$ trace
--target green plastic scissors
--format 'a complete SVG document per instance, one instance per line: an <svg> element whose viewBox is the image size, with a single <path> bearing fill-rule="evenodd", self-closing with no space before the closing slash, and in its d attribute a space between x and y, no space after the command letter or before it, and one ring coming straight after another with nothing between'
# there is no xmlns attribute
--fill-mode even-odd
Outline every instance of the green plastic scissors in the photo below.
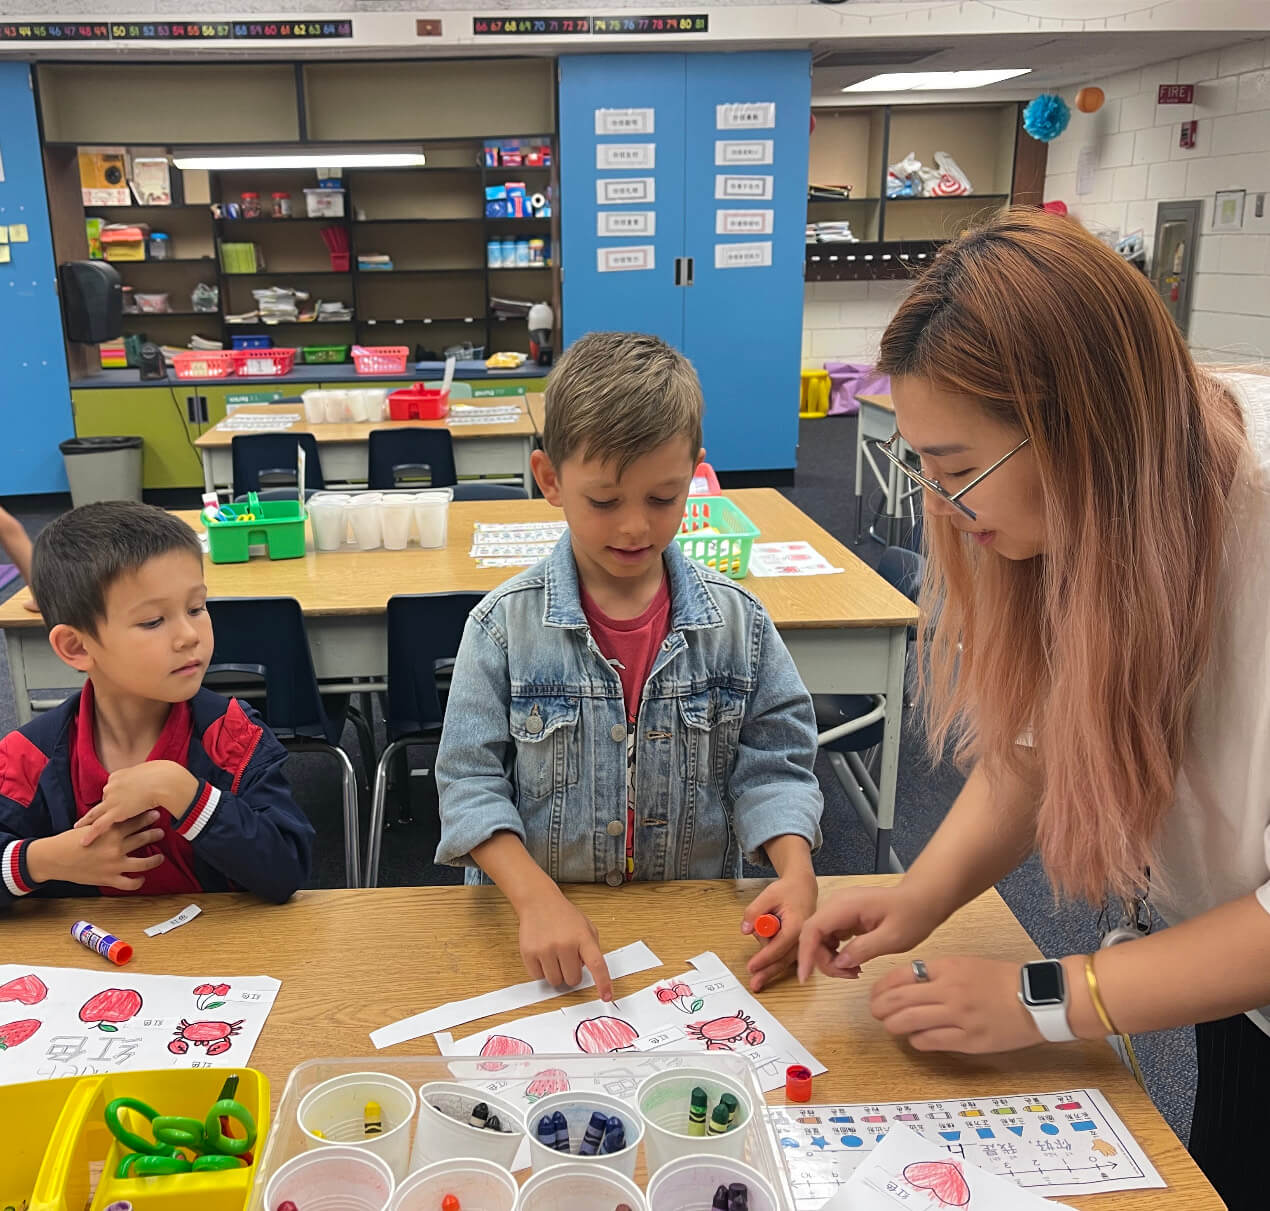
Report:
<svg viewBox="0 0 1270 1211"><path fill-rule="evenodd" d="M221 1091L221 1095L202 1120L188 1116L163 1116L142 1100L128 1097L114 1098L105 1108L105 1125L129 1153L121 1158L116 1174L118 1178L228 1169L251 1163L250 1151L257 1139L257 1128L251 1112L231 1095L237 1090L237 1076L230 1076ZM119 1113L126 1109L137 1113L148 1122L153 1139L147 1139L125 1127ZM226 1134L230 1121L237 1122L244 1132L240 1138ZM196 1155L192 1161L185 1156L185 1151Z"/></svg>

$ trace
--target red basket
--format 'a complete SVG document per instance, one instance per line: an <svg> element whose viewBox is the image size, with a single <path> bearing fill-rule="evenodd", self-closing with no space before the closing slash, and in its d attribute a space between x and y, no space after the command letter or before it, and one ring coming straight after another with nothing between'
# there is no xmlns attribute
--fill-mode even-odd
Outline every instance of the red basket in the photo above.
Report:
<svg viewBox="0 0 1270 1211"><path fill-rule="evenodd" d="M332 251L329 253L332 271L337 272L348 272L350 268L350 252L340 252Z"/></svg>
<svg viewBox="0 0 1270 1211"><path fill-rule="evenodd" d="M234 355L229 351L190 351L176 354L174 358L175 375L179 379L214 379L227 377L234 373Z"/></svg>
<svg viewBox="0 0 1270 1211"><path fill-rule="evenodd" d="M445 419L449 413L449 391L430 389L422 385L416 385L392 392L388 395L389 419L396 421Z"/></svg>
<svg viewBox="0 0 1270 1211"><path fill-rule="evenodd" d="M351 350L356 372L360 375L384 375L405 373L408 357L410 351L408 347L373 347L367 348L354 345Z"/></svg>
<svg viewBox="0 0 1270 1211"><path fill-rule="evenodd" d="M296 348L274 348L270 349L236 350L232 354L236 374L242 377L274 377L290 373L293 367L297 352Z"/></svg>

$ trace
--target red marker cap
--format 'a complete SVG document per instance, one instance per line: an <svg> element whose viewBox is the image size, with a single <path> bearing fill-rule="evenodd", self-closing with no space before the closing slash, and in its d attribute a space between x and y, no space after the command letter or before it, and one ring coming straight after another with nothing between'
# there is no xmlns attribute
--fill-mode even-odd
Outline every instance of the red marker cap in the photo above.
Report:
<svg viewBox="0 0 1270 1211"><path fill-rule="evenodd" d="M759 936L765 939L769 939L775 936L781 930L781 922L779 917L774 914L766 913L759 916L754 922L754 932Z"/></svg>
<svg viewBox="0 0 1270 1211"><path fill-rule="evenodd" d="M787 1068L786 1079L786 1096L788 1101L793 1102L806 1103L810 1101L812 1094L812 1073L808 1067L801 1065L792 1065Z"/></svg>

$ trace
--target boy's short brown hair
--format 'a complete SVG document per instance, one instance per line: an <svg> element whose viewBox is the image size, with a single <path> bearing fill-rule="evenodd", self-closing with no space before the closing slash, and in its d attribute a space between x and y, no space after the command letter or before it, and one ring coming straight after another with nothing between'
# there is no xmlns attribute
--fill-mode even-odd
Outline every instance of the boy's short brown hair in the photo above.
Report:
<svg viewBox="0 0 1270 1211"><path fill-rule="evenodd" d="M619 477L632 462L679 435L690 445L690 455L694 460L702 445L703 394L691 361L654 335L624 332L594 332L577 340L554 367L545 390L544 452L557 469L571 455L615 463Z"/></svg>

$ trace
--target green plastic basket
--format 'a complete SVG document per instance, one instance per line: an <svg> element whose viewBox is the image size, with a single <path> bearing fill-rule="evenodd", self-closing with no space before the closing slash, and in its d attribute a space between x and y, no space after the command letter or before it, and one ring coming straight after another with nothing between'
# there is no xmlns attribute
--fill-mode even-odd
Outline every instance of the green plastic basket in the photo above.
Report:
<svg viewBox="0 0 1270 1211"><path fill-rule="evenodd" d="M733 579L741 579L747 575L753 540L759 536L759 530L730 500L722 496L694 496L687 499L681 531L675 538L686 557L715 570Z"/></svg>
<svg viewBox="0 0 1270 1211"><path fill-rule="evenodd" d="M307 511L299 500L260 501L252 492L247 503L223 506L222 512L234 515L235 520L213 520L203 514L203 522L208 534L210 560L217 564L249 561L252 546L266 546L269 559L285 559L302 557L306 550L305 527ZM242 520L250 514L255 520Z"/></svg>
<svg viewBox="0 0 1270 1211"><path fill-rule="evenodd" d="M350 346L346 345L331 345L309 346L303 347L301 351L302 361L306 364L335 364L347 362Z"/></svg>

